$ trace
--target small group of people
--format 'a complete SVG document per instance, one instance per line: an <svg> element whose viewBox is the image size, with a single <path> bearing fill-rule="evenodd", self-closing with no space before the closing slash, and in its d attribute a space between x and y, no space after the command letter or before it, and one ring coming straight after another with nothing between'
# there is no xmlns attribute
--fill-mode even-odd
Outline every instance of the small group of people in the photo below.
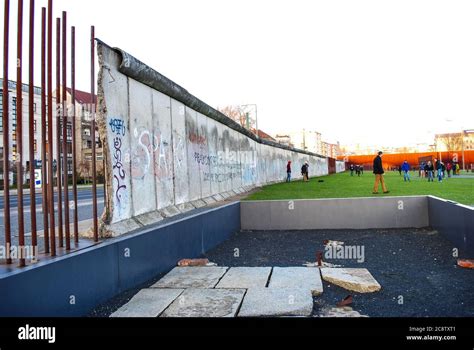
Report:
<svg viewBox="0 0 474 350"><path fill-rule="evenodd" d="M350 172L350 176L354 176L354 171L359 178L364 172L364 166L362 165L357 165L351 164L349 168Z"/></svg>
<svg viewBox="0 0 474 350"><path fill-rule="evenodd" d="M301 169L301 173L303 177L303 181L305 182L309 182L309 164L307 160L303 165ZM292 161L288 161L287 166L287 175L286 182L291 182L292 166Z"/></svg>
<svg viewBox="0 0 474 350"><path fill-rule="evenodd" d="M446 164L439 159L435 158L433 162L429 161L425 163L424 161L420 166L419 176L423 178L428 178L428 182L434 182L435 175L438 179L438 182L442 182L446 177L451 178L451 171L453 176L460 175L460 167L458 163L453 162L449 162Z"/></svg>

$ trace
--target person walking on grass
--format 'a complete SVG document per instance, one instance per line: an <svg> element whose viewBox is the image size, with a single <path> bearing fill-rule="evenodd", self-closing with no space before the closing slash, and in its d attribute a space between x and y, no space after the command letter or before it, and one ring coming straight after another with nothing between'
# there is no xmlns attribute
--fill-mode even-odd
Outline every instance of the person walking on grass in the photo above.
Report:
<svg viewBox="0 0 474 350"><path fill-rule="evenodd" d="M425 166L425 171L428 178L428 182L434 182L434 167L430 160Z"/></svg>
<svg viewBox="0 0 474 350"><path fill-rule="evenodd" d="M448 162L446 166L447 174L448 174L448 178L452 178L451 177L452 163L450 162Z"/></svg>
<svg viewBox="0 0 474 350"><path fill-rule="evenodd" d="M354 166L352 163L350 166L350 176L353 176L354 174Z"/></svg>
<svg viewBox="0 0 474 350"><path fill-rule="evenodd" d="M410 182L410 176L409 172L410 170L410 166L406 159L402 165L402 169L404 177L404 181L407 182L407 181Z"/></svg>
<svg viewBox="0 0 474 350"><path fill-rule="evenodd" d="M375 176L375 182L373 192L373 194L378 194L379 183L380 184L381 183L383 191L383 193L389 193L389 192L386 187L383 175L384 175L384 171L382 162L382 158L383 152L379 151L377 156L374 158L373 165L373 172Z"/></svg>
<svg viewBox="0 0 474 350"><path fill-rule="evenodd" d="M288 160L287 169L287 177L286 182L291 182L291 174L292 172L291 167L291 163L293 162L289 161Z"/></svg>

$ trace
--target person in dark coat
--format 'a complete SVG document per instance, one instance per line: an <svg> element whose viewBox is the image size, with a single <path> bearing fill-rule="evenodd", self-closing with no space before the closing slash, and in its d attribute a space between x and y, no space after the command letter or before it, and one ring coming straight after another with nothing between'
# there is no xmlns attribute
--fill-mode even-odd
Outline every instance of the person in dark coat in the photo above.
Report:
<svg viewBox="0 0 474 350"><path fill-rule="evenodd" d="M443 168L441 160L437 159L435 159L435 168L437 173L438 181L441 182L442 182L443 178L443 172L442 168Z"/></svg>
<svg viewBox="0 0 474 350"><path fill-rule="evenodd" d="M378 190L380 182L382 184L382 188L384 193L389 193L389 192L386 187L383 175L385 173L383 168L382 159L383 152L380 151L376 157L374 158L373 165L373 172L375 176L375 182L373 192L373 194L378 194Z"/></svg>
<svg viewBox="0 0 474 350"><path fill-rule="evenodd" d="M288 160L287 169L287 177L286 182L291 182L291 174L292 172L291 167L291 163L293 162L289 161Z"/></svg>
<svg viewBox="0 0 474 350"><path fill-rule="evenodd" d="M354 166L352 163L350 166L350 175L353 176L354 174Z"/></svg>
<svg viewBox="0 0 474 350"><path fill-rule="evenodd" d="M302 167L301 172L303 176L303 180L304 182L308 182L309 180L309 164L310 163L306 162L305 163Z"/></svg>

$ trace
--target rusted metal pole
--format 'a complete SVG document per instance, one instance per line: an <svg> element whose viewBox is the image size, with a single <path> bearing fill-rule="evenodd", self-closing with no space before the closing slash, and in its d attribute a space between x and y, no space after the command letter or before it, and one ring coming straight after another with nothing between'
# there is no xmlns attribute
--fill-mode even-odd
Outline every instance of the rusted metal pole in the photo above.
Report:
<svg viewBox="0 0 474 350"><path fill-rule="evenodd" d="M58 203L57 207L58 217L58 234L59 246L61 249L64 245L63 234L62 195L62 180L61 178L62 174L61 169L62 165L61 158L62 149L61 138L61 127L65 127L61 123L61 105L62 107L61 98L61 68L60 70L61 62L61 19L57 17L56 22L56 128L57 168L57 191Z"/></svg>
<svg viewBox="0 0 474 350"><path fill-rule="evenodd" d="M92 141L92 166L93 186L92 190L93 198L93 218L94 240L96 242L98 242L98 226L97 193L96 154L96 130L95 113L96 109L95 92L95 28L93 25L91 28L91 84L92 106L92 125L91 129Z"/></svg>
<svg viewBox="0 0 474 350"><path fill-rule="evenodd" d="M30 208L31 212L30 216L31 224L32 246L34 250L33 255L34 259L36 259L37 253L37 231L36 214L35 171L35 148L35 144L34 115L35 112L34 107L34 22L35 24L34 18L35 12L34 8L35 4L35 0L30 0L29 15L29 97L29 143L30 187Z"/></svg>
<svg viewBox="0 0 474 350"><path fill-rule="evenodd" d="M69 180L68 171L68 149L67 145L68 141L67 133L68 119L67 96L67 20L67 15L64 10L62 13L62 107L63 121L62 125L63 129L63 138L62 142L63 150L63 169L64 179L63 183L64 189L64 209L65 231L65 237L66 251L71 249L70 243L69 210L69 188L68 184Z"/></svg>
<svg viewBox="0 0 474 350"><path fill-rule="evenodd" d="M71 85L72 119L72 136L73 170L73 186L74 208L74 239L76 246L79 242L78 229L78 207L77 184L77 161L76 132L76 113L75 90L75 28L74 25L71 29Z"/></svg>
<svg viewBox="0 0 474 350"><path fill-rule="evenodd" d="M17 124L16 133L17 151L17 155L16 159L17 163L17 187L18 209L18 224L19 246L19 251L24 253L25 239L23 192L23 114L22 83L22 57L23 49L22 51L23 39L23 0L19 0L18 3L17 42L17 75L16 98ZM21 255L19 261L19 267L25 267L25 258Z"/></svg>
<svg viewBox="0 0 474 350"><path fill-rule="evenodd" d="M50 253L49 236L48 213L48 207L47 162L47 134L46 127L47 123L46 102L46 9L44 6L42 9L41 46L41 129L42 151L41 160L42 158L42 199L43 221L44 243L46 255Z"/></svg>
<svg viewBox="0 0 474 350"><path fill-rule="evenodd" d="M53 68L52 35L53 25L52 27L53 17L53 0L48 0L48 19L47 23L48 29L48 71L47 75L48 95L48 104L47 102L48 116L48 170L49 186L48 184L49 196L48 210L50 217L50 236L51 256L56 256L55 222L54 201L54 187L53 164L54 157L53 144L53 89L52 74Z"/></svg>
<svg viewBox="0 0 474 350"><path fill-rule="evenodd" d="M4 216L5 238L5 244L7 253L7 257L6 261L8 265L12 263L10 256L11 238L10 204L10 190L9 173L10 169L9 158L9 133L10 135L9 126L9 94L8 87L9 77L8 73L9 57L9 29L10 7L10 0L4 0L4 37L3 60L3 79L2 102L3 113L2 117L3 133L3 167L4 201Z"/></svg>

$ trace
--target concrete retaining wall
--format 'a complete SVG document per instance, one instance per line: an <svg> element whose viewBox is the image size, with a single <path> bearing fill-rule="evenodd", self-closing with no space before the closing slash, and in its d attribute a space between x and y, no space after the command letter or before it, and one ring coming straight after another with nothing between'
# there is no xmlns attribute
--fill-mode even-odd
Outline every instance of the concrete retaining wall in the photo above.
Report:
<svg viewBox="0 0 474 350"><path fill-rule="evenodd" d="M326 229L364 229L395 228L420 228L429 226L428 203L427 197L385 197L383 198L362 198L280 201L244 201L241 205L241 226L243 230L303 230Z"/></svg>
<svg viewBox="0 0 474 350"><path fill-rule="evenodd" d="M431 196L428 198L430 225L450 240L453 244L453 248L457 248L461 253L466 255L467 258L474 258L474 208L463 205L446 200Z"/></svg>
<svg viewBox="0 0 474 350"><path fill-rule="evenodd" d="M0 296L3 301L0 305L0 317L59 317L84 316L94 308L124 291L134 288L147 281L170 270L181 258L196 258L226 240L232 234L240 230L240 203L235 203L208 211L165 225L107 241L96 246L20 269L14 269L10 272L0 275Z"/></svg>
<svg viewBox="0 0 474 350"><path fill-rule="evenodd" d="M310 176L320 176L328 174L328 160L324 157L260 140L238 125L191 95L185 90L121 50L113 49L102 43L98 43L98 51L101 68L99 76L98 117L99 133L104 141L108 183L106 208L101 231L102 236L120 234L124 226L124 221L132 221L138 216L152 212L157 219L165 213L187 211L208 197L232 191L242 192L254 187L285 180L287 160L293 160L293 178L300 178L300 168L305 161L309 162Z"/></svg>

